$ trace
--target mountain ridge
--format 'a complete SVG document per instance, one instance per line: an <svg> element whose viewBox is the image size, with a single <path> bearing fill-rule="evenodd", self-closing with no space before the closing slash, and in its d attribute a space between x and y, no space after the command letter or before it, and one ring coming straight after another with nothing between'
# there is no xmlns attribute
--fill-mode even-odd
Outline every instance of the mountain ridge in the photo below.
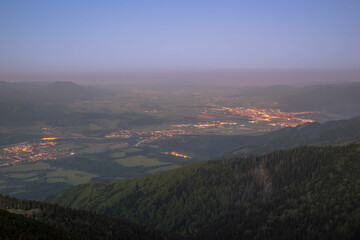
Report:
<svg viewBox="0 0 360 240"><path fill-rule="evenodd" d="M180 233L188 238L203 239L227 239L252 238L284 239L304 237L311 239L344 237L351 239L360 234L360 208L360 199L357 195L360 190L360 175L357 170L360 166L360 149L359 144L339 147L302 147L277 151L264 155L204 162L142 178L115 182L86 184L78 186L48 198L47 201L75 208L96 211L102 214L143 224L162 230ZM316 222L316 227L306 230ZM338 226L344 226L346 231L342 231Z"/></svg>

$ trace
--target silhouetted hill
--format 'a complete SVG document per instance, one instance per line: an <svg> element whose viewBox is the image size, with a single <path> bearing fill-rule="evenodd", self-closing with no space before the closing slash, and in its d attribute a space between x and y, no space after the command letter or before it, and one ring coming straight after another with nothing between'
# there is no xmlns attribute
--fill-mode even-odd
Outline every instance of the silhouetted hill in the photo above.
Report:
<svg viewBox="0 0 360 240"><path fill-rule="evenodd" d="M360 84L353 83L355 84L349 84L325 85L314 87L309 87L303 88L301 92L282 97L280 102L285 105L281 108L285 111L324 111L340 115L346 118L352 117L360 115L360 104L358 104L360 101Z"/></svg>
<svg viewBox="0 0 360 240"><path fill-rule="evenodd" d="M93 183L78 186L48 198L48 201L75 208L95 211L110 216L143 224L159 229L181 233L189 238L202 239L358 239L360 235L360 170L360 147L355 145L340 147L303 147L282 151L277 151L266 155L215 161L204 162L143 178L107 183Z"/></svg>
<svg viewBox="0 0 360 240"><path fill-rule="evenodd" d="M240 92L241 96L249 97L254 96L264 96L269 97L276 98L280 99L280 97L299 93L301 90L301 88L293 86L287 85L271 85L273 86L261 87L244 87L240 89ZM235 95L232 97L236 97L239 95Z"/></svg>
<svg viewBox="0 0 360 240"><path fill-rule="evenodd" d="M30 108L22 105L9 103L1 103L0 101L0 113L1 111L0 120L0 126L25 126L33 124L40 119L41 115L37 112Z"/></svg>
<svg viewBox="0 0 360 240"><path fill-rule="evenodd" d="M233 96L241 99L241 102L251 102L258 103L260 99L268 103L278 102L278 106L281 110L286 112L307 111L321 111L334 119L349 118L360 115L360 94L360 83L347 83L345 84L334 84L310 85L303 87L299 87L284 85L277 85L266 87L249 87L240 89L238 94ZM323 119L320 118L316 120L323 122Z"/></svg>
<svg viewBox="0 0 360 240"><path fill-rule="evenodd" d="M6 196L0 195L0 238L3 239L127 239L131 240L136 239L178 239L177 237L173 237L158 231L151 230L145 227L140 226L122 221L104 217L94 213L84 211L74 210L56 205L37 201L21 200Z"/></svg>
<svg viewBox="0 0 360 240"><path fill-rule="evenodd" d="M95 89L85 86L81 86L74 83L68 82L40 83L11 83L0 81L0 102L25 104L32 103L65 103L82 100L86 100L101 96L105 94L104 90Z"/></svg>
<svg viewBox="0 0 360 240"><path fill-rule="evenodd" d="M316 123L309 123L295 127L286 128L261 136L256 137L249 143L232 152L233 155L238 155L259 154L281 149L304 145L341 145L353 143L360 143L360 116L352 119L346 120L330 121L322 124Z"/></svg>
<svg viewBox="0 0 360 240"><path fill-rule="evenodd" d="M0 101L0 126L11 127L20 127L32 125L40 121L53 126L80 126L78 125L86 126L94 120L103 119L114 120L118 120L121 127L131 127L141 125L145 125L158 124L163 122L163 120L147 114L145 113L129 112L125 112L118 114L99 112L86 112L74 111L70 109L63 108L57 105L48 108L44 107L38 109L36 105L26 104L2 103Z"/></svg>

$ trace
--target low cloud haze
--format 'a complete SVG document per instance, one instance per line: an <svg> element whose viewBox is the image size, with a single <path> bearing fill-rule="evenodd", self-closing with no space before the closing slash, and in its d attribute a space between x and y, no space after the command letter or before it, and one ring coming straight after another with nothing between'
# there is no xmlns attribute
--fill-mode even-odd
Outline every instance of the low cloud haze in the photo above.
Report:
<svg viewBox="0 0 360 240"><path fill-rule="evenodd" d="M0 73L0 78L2 81L15 82L44 82L67 81L75 82L79 84L98 84L102 85L117 84L133 84L137 85L162 84L192 85L209 86L267 86L277 84L297 85L299 86L312 84L331 83L360 82L360 70L301 70L285 71L265 70L263 71L179 71L157 72L152 71L146 72L125 72L121 73L107 72L75 72L53 73L38 73L30 72L24 73L6 72Z"/></svg>

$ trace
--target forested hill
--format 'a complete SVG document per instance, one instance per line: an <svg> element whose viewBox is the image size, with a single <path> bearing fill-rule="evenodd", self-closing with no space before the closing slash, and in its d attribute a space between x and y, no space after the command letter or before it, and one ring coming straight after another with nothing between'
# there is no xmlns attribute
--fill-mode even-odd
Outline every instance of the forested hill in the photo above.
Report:
<svg viewBox="0 0 360 240"><path fill-rule="evenodd" d="M119 220L110 219L91 212L76 210L38 201L21 200L7 196L0 195L0 239L93 239L126 239L130 240L143 239L147 240L158 239L180 239L177 237L134 224L129 223Z"/></svg>
<svg viewBox="0 0 360 240"><path fill-rule="evenodd" d="M128 220L163 230L178 232L189 238L202 239L360 239L360 145L337 147L301 147L273 152L265 155L204 162L143 178L107 183L93 183L78 186L49 198L48 201L75 208L91 210L110 216Z"/></svg>

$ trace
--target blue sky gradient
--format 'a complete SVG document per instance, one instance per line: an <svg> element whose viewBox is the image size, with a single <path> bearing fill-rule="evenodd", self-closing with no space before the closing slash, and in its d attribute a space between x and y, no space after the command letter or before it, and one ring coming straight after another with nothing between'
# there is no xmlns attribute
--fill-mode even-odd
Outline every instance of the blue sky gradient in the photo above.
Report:
<svg viewBox="0 0 360 240"><path fill-rule="evenodd" d="M111 72L154 71L260 70L279 69L291 70L296 69L360 69L360 0L309 0L293 1L285 0L213 1L187 0L177 1L137 1L47 0L0 0L0 72Z"/></svg>

